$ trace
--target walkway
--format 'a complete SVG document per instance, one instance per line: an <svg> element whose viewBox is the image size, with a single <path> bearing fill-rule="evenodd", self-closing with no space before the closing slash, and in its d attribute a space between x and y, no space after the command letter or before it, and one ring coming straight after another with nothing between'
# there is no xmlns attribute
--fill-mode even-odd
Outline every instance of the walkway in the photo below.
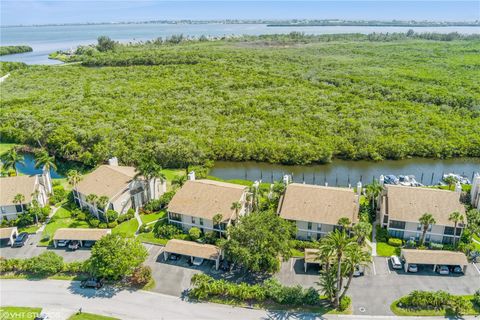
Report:
<svg viewBox="0 0 480 320"><path fill-rule="evenodd" d="M138 225L137 229L135 233L135 237L137 237L139 233L139 231L143 223L140 216L138 207L135 211L135 215L134 213L136 219L138 223Z"/></svg>

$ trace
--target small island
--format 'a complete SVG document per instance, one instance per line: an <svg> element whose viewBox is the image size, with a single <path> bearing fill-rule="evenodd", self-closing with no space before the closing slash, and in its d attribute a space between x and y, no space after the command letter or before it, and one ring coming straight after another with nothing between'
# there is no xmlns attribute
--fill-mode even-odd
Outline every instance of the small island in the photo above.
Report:
<svg viewBox="0 0 480 320"><path fill-rule="evenodd" d="M32 52L33 50L33 48L29 46L25 45L18 45L16 46L0 46L0 56L12 54L23 53L28 52Z"/></svg>

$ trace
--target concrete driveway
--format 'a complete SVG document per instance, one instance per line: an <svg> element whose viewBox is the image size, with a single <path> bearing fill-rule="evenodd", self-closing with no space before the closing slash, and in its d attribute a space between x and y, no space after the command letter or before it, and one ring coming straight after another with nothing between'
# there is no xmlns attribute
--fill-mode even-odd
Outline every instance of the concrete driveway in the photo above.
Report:
<svg viewBox="0 0 480 320"><path fill-rule="evenodd" d="M31 234L28 240L23 247L17 248L13 248L9 246L4 246L0 248L0 256L7 258L22 258L20 259L30 258L39 255L47 250L52 251L59 255L63 257L65 262L80 261L85 260L89 258L91 253L89 249L81 249L74 251L68 251L64 248L42 247L36 246L41 239L41 232L36 234Z"/></svg>

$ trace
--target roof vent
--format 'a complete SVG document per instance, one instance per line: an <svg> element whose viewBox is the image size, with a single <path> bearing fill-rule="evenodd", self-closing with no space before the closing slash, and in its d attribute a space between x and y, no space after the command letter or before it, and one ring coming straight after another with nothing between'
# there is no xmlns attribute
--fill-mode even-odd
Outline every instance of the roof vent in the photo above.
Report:
<svg viewBox="0 0 480 320"><path fill-rule="evenodd" d="M109 159L108 160L108 164L112 166L118 166L118 159L117 157L113 157Z"/></svg>

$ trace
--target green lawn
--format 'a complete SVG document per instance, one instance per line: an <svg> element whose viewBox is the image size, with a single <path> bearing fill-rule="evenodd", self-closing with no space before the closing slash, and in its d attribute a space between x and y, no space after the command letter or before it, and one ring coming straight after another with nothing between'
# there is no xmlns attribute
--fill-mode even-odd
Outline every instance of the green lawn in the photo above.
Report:
<svg viewBox="0 0 480 320"><path fill-rule="evenodd" d="M18 144L8 143L0 143L0 155L2 155L4 153L8 151L12 148Z"/></svg>
<svg viewBox="0 0 480 320"><path fill-rule="evenodd" d="M40 227L40 225L33 225L31 226L18 228L19 232L26 232L30 234L32 234L36 233L36 232Z"/></svg>
<svg viewBox="0 0 480 320"><path fill-rule="evenodd" d="M52 238L56 230L60 228L88 228L90 227L86 221L77 220L71 217L71 212L64 207L60 207L50 221L46 226L42 236L42 240L39 242L39 246L47 246Z"/></svg>
<svg viewBox="0 0 480 320"><path fill-rule="evenodd" d="M22 307L2 306L4 307L0 307L0 319L3 320L33 320L37 314L38 315L41 312L42 308Z"/></svg>
<svg viewBox="0 0 480 320"><path fill-rule="evenodd" d="M393 255L399 255L400 253L400 248L398 247L394 247L384 242L377 242L377 254L378 256L389 257Z"/></svg>
<svg viewBox="0 0 480 320"><path fill-rule="evenodd" d="M112 230L112 233L117 234L121 234L125 236L132 237L133 237L139 225L137 220L138 219L134 218L133 219L123 222L116 227Z"/></svg>
<svg viewBox="0 0 480 320"><path fill-rule="evenodd" d="M160 211L160 212L149 214L145 214L141 215L141 219L143 223L147 223L152 222L165 217L166 216L166 212L164 211Z"/></svg>
<svg viewBox="0 0 480 320"><path fill-rule="evenodd" d="M156 238L153 233L154 232L149 232L147 233L142 233L138 235L137 239L141 241L142 242L157 244L161 245L165 245L168 241L168 239L160 238Z"/></svg>
<svg viewBox="0 0 480 320"><path fill-rule="evenodd" d="M68 320L118 320L118 318L116 318L105 316L95 314L87 313L82 313L80 314L76 313L68 318Z"/></svg>
<svg viewBox="0 0 480 320"><path fill-rule="evenodd" d="M305 256L304 252L301 251L297 249L292 248L291 251L293 257L303 258Z"/></svg>
<svg viewBox="0 0 480 320"><path fill-rule="evenodd" d="M439 310L433 309L405 309L398 306L398 299L391 304L390 308L393 313L398 316L429 316L454 317L458 316L453 313L451 309L447 308L448 309L437 309ZM468 300L469 304L468 310L464 311L463 315L480 315L480 306L475 305L473 301L473 295L466 295L462 297L467 300Z"/></svg>

